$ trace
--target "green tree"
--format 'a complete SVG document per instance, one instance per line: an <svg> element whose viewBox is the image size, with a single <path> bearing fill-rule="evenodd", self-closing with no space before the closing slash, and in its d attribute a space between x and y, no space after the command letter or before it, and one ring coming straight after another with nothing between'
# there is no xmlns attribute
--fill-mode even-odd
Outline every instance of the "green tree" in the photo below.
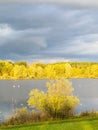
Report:
<svg viewBox="0 0 98 130"><path fill-rule="evenodd" d="M75 96L72 94L73 88L70 82L67 80L61 79L63 80L57 80L51 81L48 83L47 84L47 92L41 91L37 89L32 90L29 95L28 105L39 110L41 110L47 112L50 116L54 118L61 117L61 118L66 117L73 114L74 108L75 108L78 103L79 105L79 99Z"/></svg>

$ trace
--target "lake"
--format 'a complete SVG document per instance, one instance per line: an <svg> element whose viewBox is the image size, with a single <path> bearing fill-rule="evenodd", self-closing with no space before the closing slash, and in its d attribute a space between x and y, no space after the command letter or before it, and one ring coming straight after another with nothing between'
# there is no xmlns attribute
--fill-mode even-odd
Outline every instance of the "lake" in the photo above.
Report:
<svg viewBox="0 0 98 130"><path fill-rule="evenodd" d="M14 109L18 107L20 107L19 108L27 105L28 95L31 90L35 88L46 91L46 83L50 80L0 80L0 120L3 120L7 118L12 114ZM81 105L76 108L76 113L78 113L85 110L94 110L98 111L98 79L70 79L71 83L72 81L72 86L74 87L74 91L73 93L80 99Z"/></svg>

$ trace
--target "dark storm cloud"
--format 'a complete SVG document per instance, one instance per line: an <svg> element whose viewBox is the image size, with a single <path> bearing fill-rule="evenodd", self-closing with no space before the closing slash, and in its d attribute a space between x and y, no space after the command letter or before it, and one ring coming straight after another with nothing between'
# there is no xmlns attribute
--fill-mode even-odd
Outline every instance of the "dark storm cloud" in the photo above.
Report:
<svg viewBox="0 0 98 130"><path fill-rule="evenodd" d="M73 9L71 6L51 4L52 5L46 4L8 4L10 5L5 4L1 4L0 7L0 56L2 59L21 60L28 60L26 61L35 60L41 60L43 61L49 59L56 60L54 61L61 60L93 60L97 60L92 57L97 57L98 53L98 11L97 9L87 8L77 8L73 7Z"/></svg>

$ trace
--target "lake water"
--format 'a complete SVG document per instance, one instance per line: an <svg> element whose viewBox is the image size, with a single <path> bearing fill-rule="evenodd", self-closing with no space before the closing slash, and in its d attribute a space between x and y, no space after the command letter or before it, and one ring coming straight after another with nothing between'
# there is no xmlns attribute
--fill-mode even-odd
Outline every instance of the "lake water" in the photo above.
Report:
<svg viewBox="0 0 98 130"><path fill-rule="evenodd" d="M12 114L14 109L18 107L26 106L27 105L28 95L31 90L35 88L46 91L46 87L45 87L48 80L0 80L0 120L2 120L7 118ZM78 113L85 110L94 110L98 111L98 79L70 79L71 83L72 81L72 86L74 87L74 91L73 93L80 99L81 105L77 107L75 111Z"/></svg>

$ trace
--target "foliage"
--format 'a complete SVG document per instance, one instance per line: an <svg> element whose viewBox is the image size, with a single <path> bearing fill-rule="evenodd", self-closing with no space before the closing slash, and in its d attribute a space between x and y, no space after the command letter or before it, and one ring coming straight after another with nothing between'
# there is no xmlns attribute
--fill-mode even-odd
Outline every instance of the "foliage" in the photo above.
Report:
<svg viewBox="0 0 98 130"><path fill-rule="evenodd" d="M65 79L59 80L60 79L52 81L51 80L48 84L47 82L47 92L41 91L37 89L32 90L29 95L30 96L28 101L28 105L39 110L45 111L45 112L49 113L51 117L56 118L61 118L68 117L73 115L73 111L77 104L79 104L79 99L75 96L73 96L72 91L73 91L73 87L72 87L70 82L67 80L63 80Z"/></svg>
<svg viewBox="0 0 98 130"><path fill-rule="evenodd" d="M15 113L10 117L12 118L7 119L4 123L4 125L16 125L29 123L40 122L49 120L50 117L49 116L47 113L41 111L37 112L39 111L34 112L36 111L28 111L26 107L22 107L24 108L19 108L15 110Z"/></svg>
<svg viewBox="0 0 98 130"><path fill-rule="evenodd" d="M98 112L93 110L91 111L85 110L87 111L84 111L80 113L80 117L98 117Z"/></svg>
<svg viewBox="0 0 98 130"><path fill-rule="evenodd" d="M35 63L28 64L24 61L17 62L13 63L14 62L0 60L0 79L48 79L65 78L98 78L98 63L88 62L64 62L52 64Z"/></svg>
<svg viewBox="0 0 98 130"><path fill-rule="evenodd" d="M28 64L24 61L20 61L22 62L15 62L14 65L20 65L21 67L21 65L26 67L27 65Z"/></svg>

